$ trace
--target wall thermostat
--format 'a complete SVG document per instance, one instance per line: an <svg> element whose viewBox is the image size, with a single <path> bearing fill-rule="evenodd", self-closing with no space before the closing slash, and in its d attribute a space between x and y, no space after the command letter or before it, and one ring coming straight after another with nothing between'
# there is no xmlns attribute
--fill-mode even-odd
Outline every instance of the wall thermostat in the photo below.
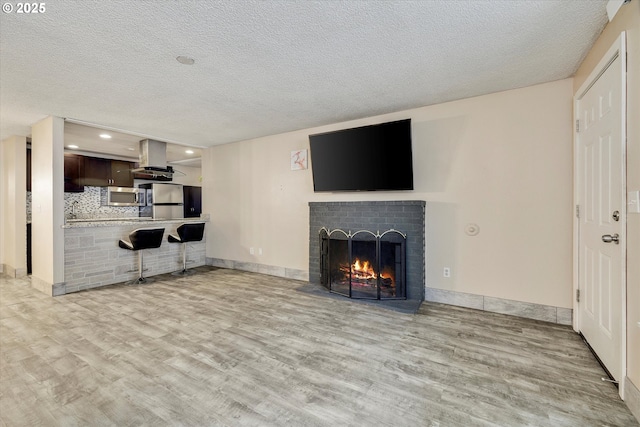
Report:
<svg viewBox="0 0 640 427"><path fill-rule="evenodd" d="M480 229L478 225L474 223L470 223L465 226L465 233L470 236L474 236L478 234L480 230Z"/></svg>

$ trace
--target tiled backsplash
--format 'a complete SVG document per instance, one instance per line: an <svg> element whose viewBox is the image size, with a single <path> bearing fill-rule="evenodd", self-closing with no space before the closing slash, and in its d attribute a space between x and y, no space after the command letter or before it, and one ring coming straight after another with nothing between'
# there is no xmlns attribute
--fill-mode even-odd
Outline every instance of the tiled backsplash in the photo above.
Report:
<svg viewBox="0 0 640 427"><path fill-rule="evenodd" d="M102 218L125 217L134 217L138 216L138 207L122 207L102 206L100 200L100 187L90 187L86 186L84 192L80 193L64 193L64 199L65 203L64 212L65 218L70 218L72 211L72 203L77 201L76 214L76 218ZM26 204L27 212L27 221L31 221L32 203L31 192L27 192Z"/></svg>

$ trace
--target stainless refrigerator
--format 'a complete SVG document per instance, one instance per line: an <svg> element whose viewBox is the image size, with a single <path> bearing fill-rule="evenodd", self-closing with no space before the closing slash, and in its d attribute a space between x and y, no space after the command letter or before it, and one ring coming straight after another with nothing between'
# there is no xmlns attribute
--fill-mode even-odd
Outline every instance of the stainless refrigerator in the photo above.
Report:
<svg viewBox="0 0 640 427"><path fill-rule="evenodd" d="M151 183L147 184L140 184L139 188L144 189L146 194L146 206L140 207L140 217L150 217L154 219L179 219L184 218L183 203L183 186L180 184L158 183Z"/></svg>

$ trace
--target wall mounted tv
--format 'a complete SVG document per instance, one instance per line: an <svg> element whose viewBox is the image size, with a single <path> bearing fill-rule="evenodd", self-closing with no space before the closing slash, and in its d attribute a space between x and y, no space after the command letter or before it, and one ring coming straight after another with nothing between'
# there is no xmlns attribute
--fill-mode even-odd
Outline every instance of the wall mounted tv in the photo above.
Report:
<svg viewBox="0 0 640 427"><path fill-rule="evenodd" d="M309 135L314 192L367 191L376 191L413 190L412 146L411 135L411 119L397 121L313 135Z"/></svg>

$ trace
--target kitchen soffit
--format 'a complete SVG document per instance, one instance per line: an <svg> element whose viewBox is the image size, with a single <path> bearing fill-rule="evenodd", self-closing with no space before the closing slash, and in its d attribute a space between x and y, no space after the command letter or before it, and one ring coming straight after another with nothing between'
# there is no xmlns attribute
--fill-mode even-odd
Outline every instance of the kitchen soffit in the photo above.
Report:
<svg viewBox="0 0 640 427"><path fill-rule="evenodd" d="M129 159L136 162L139 158L140 152L140 140L146 139L145 137L93 127L83 125L66 121L65 124L65 130L64 134L65 142L65 147L72 145L77 145L78 149L72 150L87 154L92 153L112 156ZM192 147L168 143L166 146L167 163L177 165L197 167L201 167L201 159L202 149L196 147ZM99 135L105 133L111 135L111 139L103 139ZM184 151L190 150L194 152L189 154Z"/></svg>

